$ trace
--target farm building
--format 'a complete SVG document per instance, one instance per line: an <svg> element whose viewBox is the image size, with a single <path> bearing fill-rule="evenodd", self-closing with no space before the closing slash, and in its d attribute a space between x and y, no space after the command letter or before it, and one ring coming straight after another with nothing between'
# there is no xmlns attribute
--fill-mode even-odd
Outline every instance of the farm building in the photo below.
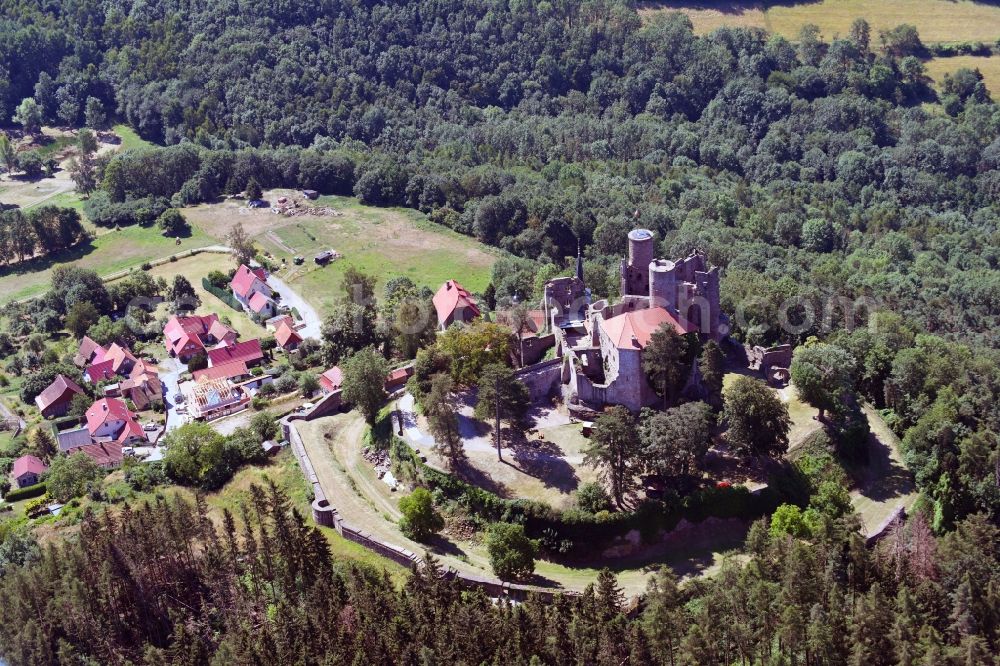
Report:
<svg viewBox="0 0 1000 666"><path fill-rule="evenodd" d="M84 395L83 390L72 380L60 374L56 376L52 383L34 399L43 417L51 418L65 415L68 411L73 399L77 395Z"/></svg>
<svg viewBox="0 0 1000 666"><path fill-rule="evenodd" d="M20 488L36 485L48 468L40 459L32 455L24 455L14 461L11 475L15 484Z"/></svg>

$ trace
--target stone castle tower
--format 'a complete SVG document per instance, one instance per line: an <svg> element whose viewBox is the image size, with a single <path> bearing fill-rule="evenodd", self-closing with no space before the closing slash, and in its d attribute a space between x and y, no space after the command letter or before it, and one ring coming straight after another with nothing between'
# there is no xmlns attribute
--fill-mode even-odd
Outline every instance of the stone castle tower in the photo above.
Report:
<svg viewBox="0 0 1000 666"><path fill-rule="evenodd" d="M628 257L621 260L620 269L620 287L623 300L629 297L648 297L650 307L663 307L670 313L697 326L703 334L718 340L725 333L719 329L722 317L720 302L720 273L717 267L710 268L703 253L696 252L677 262L665 259L655 259L655 238L653 232L647 229L635 229L628 233Z"/></svg>

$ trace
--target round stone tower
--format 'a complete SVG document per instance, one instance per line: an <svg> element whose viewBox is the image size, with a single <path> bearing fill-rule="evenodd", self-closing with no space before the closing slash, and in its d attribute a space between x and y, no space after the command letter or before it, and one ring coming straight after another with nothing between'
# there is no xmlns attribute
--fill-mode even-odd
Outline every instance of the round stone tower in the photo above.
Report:
<svg viewBox="0 0 1000 666"><path fill-rule="evenodd" d="M677 304L676 267L673 261L662 259L658 259L648 263L649 277L649 294L652 307L664 307L671 312L676 312Z"/></svg>
<svg viewBox="0 0 1000 666"><path fill-rule="evenodd" d="M645 270L653 260L654 256L654 235L650 230L641 228L630 231L628 235L629 251L629 266L636 268L640 270Z"/></svg>

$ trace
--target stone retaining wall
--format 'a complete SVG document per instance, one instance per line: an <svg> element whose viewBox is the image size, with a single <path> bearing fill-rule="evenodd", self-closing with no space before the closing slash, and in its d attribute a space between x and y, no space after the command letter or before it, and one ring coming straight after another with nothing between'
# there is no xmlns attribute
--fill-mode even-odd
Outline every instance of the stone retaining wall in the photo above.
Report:
<svg viewBox="0 0 1000 666"><path fill-rule="evenodd" d="M282 425L302 471L313 492L312 512L314 521L320 525L333 528L344 538L359 544L378 554L406 567L422 567L424 562L420 556L402 547L379 540L359 527L345 522L329 502L320 484L300 436L292 422L296 420L310 420L307 415L294 415L283 420ZM446 578L457 581L464 586L482 588L490 597L503 597L521 601L531 593L549 602L560 594L579 594L572 591L557 591L506 582L497 579L459 572L449 568L443 573Z"/></svg>

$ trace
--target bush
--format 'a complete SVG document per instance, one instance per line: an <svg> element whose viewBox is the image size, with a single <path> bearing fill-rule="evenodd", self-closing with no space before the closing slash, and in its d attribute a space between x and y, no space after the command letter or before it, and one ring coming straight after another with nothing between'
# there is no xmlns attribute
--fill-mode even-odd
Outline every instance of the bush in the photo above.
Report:
<svg viewBox="0 0 1000 666"><path fill-rule="evenodd" d="M291 374L284 374L274 382L275 390L280 394L288 393L295 390L298 385L296 378Z"/></svg>
<svg viewBox="0 0 1000 666"><path fill-rule="evenodd" d="M539 544L527 537L523 526L518 524L496 523L487 528L486 544L490 559L491 566L495 574L503 580L516 580L525 578L533 573Z"/></svg>
<svg viewBox="0 0 1000 666"><path fill-rule="evenodd" d="M601 484L592 482L583 484L577 489L575 500L577 506L583 511L596 514L601 511L607 511L611 509L611 500L606 490Z"/></svg>
<svg viewBox="0 0 1000 666"><path fill-rule="evenodd" d="M11 503L44 495L47 491L46 483L42 482L28 487L11 490L4 497L5 501Z"/></svg>
<svg viewBox="0 0 1000 666"><path fill-rule="evenodd" d="M403 515L399 522L399 526L404 535L418 541L424 541L444 527L444 521L440 514L434 509L431 493L425 488L418 487L409 495L400 500L399 507Z"/></svg>

